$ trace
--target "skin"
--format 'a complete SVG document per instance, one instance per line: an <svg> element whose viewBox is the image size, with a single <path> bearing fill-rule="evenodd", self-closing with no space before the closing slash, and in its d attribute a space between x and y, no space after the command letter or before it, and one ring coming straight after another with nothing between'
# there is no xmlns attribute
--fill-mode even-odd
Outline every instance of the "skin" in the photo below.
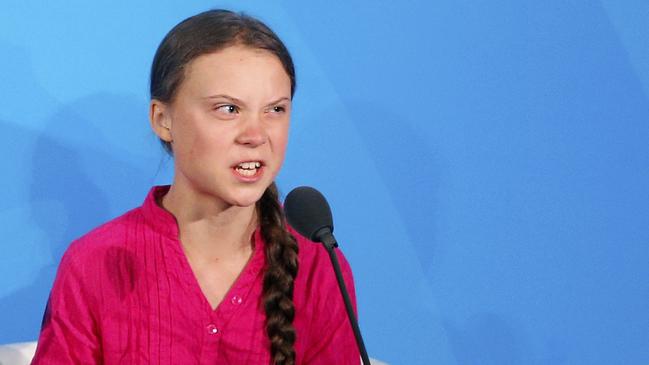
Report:
<svg viewBox="0 0 649 365"><path fill-rule="evenodd" d="M190 62L185 72L185 77L171 103L152 100L150 107L151 127L160 138L173 144L175 174L172 186L161 202L163 207L174 215L178 223L181 243L200 286L211 307L216 308L249 259L253 250L251 238L257 225L255 205L265 190L274 180L283 162L288 138L291 104L290 80L277 57L267 51L236 45L215 52L200 56ZM263 161L261 176L251 181L237 177L232 167L243 161Z"/></svg>

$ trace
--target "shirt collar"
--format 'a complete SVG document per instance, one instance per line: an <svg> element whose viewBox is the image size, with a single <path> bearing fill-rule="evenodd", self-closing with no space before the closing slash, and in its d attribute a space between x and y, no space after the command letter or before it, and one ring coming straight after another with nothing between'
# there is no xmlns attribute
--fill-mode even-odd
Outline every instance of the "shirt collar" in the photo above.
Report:
<svg viewBox="0 0 649 365"><path fill-rule="evenodd" d="M168 191L171 185L164 185L162 186L155 186L151 188L141 207L146 223L152 227L156 231L170 238L177 240L179 236L177 221L173 215L157 204Z"/></svg>
<svg viewBox="0 0 649 365"><path fill-rule="evenodd" d="M151 188L141 207L141 210L146 223L156 231L177 242L179 238L179 230L177 222L173 215L158 204L161 199L170 189L170 185L163 185L161 186L155 186ZM254 246L253 253L250 265L257 270L264 265L264 254L265 242L259 226L253 234Z"/></svg>

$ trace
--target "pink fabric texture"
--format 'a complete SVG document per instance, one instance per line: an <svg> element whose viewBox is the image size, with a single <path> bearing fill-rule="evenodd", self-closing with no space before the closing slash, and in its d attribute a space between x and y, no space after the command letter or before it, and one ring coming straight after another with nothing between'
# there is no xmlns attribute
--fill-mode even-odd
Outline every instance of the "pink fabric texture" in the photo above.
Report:
<svg viewBox="0 0 649 365"><path fill-rule="evenodd" d="M259 229L254 234L255 246L250 260L217 308L212 310L191 269L178 239L178 228L174 216L156 204L156 198L166 193L168 186L153 187L143 205L95 229L71 244L62 258L50 296L33 364L270 364L269 340L265 334L265 316L261 301L263 273L265 264L264 245ZM297 364L360 364L360 358L327 252L320 244L316 244L293 232L299 244L299 270L294 289ZM351 270L342 253L337 251L344 277L355 308L356 304Z"/></svg>

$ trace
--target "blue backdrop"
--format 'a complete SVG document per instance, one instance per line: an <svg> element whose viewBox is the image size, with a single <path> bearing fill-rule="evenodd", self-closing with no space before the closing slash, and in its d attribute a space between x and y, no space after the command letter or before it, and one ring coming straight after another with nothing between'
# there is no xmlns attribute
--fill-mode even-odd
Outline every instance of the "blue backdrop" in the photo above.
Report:
<svg viewBox="0 0 649 365"><path fill-rule="evenodd" d="M288 157L278 182L284 194L297 185L315 185L327 195L334 210L337 235L355 273L361 325L370 354L393 364L649 364L649 26L649 3L644 1L578 0L518 1L283 1L177 2L156 0L126 3L85 1L48 2L11 0L3 2L0 13L0 127L2 131L0 195L0 343L32 340L37 338L42 312L60 258L71 239L141 203L151 185L170 182L172 167L147 124L147 73L157 44L173 25L191 14L217 6L246 11L267 21L287 43L297 63L298 79Z"/></svg>

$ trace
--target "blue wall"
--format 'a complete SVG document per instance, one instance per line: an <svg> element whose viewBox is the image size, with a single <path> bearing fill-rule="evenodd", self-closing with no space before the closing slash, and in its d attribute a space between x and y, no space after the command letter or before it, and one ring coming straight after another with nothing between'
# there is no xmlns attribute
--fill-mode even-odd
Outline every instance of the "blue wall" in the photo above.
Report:
<svg viewBox="0 0 649 365"><path fill-rule="evenodd" d="M370 354L394 364L649 364L649 27L649 3L642 1L506 1L312 2L290 0L272 3L262 0L215 4L249 12L267 21L289 45L299 70L289 154L279 182L284 194L297 185L315 185L327 195L334 210L337 236L355 272L361 324ZM126 6L112 2L67 1L64 6L51 2L13 0L3 3L0 18L0 127L2 131L0 195L0 343L36 339L43 309L61 254L69 242L89 229L141 203L150 185L169 182L172 168L147 124L147 82L149 65L159 40L177 21L216 5L212 2L141 1Z"/></svg>

